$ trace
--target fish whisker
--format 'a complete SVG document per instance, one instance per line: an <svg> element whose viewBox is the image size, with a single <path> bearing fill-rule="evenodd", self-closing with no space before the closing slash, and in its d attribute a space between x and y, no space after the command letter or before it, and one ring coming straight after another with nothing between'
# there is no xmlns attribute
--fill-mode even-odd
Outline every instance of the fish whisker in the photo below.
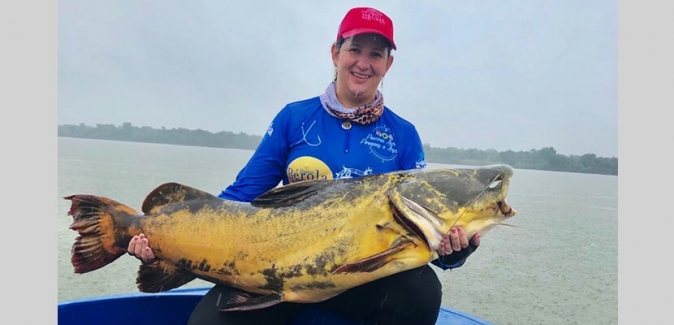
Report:
<svg viewBox="0 0 674 325"><path fill-rule="evenodd" d="M520 230L526 234L532 237L534 236L532 235L523 228L519 226L505 223L498 223L497 226L503 226L507 228L514 228Z"/></svg>

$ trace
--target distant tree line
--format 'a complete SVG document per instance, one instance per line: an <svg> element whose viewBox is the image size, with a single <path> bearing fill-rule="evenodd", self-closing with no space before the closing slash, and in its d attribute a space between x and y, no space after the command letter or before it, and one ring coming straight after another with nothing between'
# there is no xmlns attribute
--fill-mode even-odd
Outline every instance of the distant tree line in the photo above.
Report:
<svg viewBox="0 0 674 325"><path fill-rule="evenodd" d="M118 127L111 124L98 124L94 127L83 124L75 125L59 125L58 130L58 136L63 137L98 139L153 143L224 148L255 149L263 137L256 135L250 135L243 133L235 133L227 131L223 131L216 133L212 133L201 129L193 130L178 128L167 129L164 127L157 129L146 126L141 127L137 127L127 122Z"/></svg>
<svg viewBox="0 0 674 325"><path fill-rule="evenodd" d="M558 154L553 147L548 147L538 150L520 151L516 152L509 150L501 152L491 149L487 150L446 148L435 148L425 143L424 148L428 161L450 164L470 165L507 164L515 168L554 171L585 173L611 175L618 175L618 159L614 157L610 158L598 157L594 154L574 155L569 156Z"/></svg>
<svg viewBox="0 0 674 325"><path fill-rule="evenodd" d="M432 147L427 142L424 147L428 162L437 163L467 165L483 165L505 163L515 168L611 175L618 175L618 161L616 157L606 158L590 153L579 156L575 155L568 156L559 154L551 147L526 151L513 151L509 150L501 152L495 150L461 149L451 147L443 148ZM128 122L118 126L107 124L98 124L94 127L83 124L75 125L58 125L58 137L68 137L169 144L223 148L233 148L254 150L261 141L262 136L224 131L213 133L201 129L193 130L181 128L157 129L146 126L137 127Z"/></svg>

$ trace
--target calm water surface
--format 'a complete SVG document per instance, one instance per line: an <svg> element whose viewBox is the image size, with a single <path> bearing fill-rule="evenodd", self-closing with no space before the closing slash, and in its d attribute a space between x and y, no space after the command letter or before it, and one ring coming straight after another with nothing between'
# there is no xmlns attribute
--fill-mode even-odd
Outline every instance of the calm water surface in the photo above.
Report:
<svg viewBox="0 0 674 325"><path fill-rule="evenodd" d="M520 213L509 222L516 227L499 227L484 235L480 247L461 268L449 271L436 270L443 284L443 305L453 307L497 324L618 324L618 177L610 176L524 170L516 170L511 185L509 201ZM58 138L58 198L73 194L92 194L105 196L139 209L144 197L160 183L179 182L216 194L232 181L253 151L67 138ZM126 255L102 269L83 275L74 274L70 259L70 249L77 233L68 229L72 219L67 214L69 202L60 198L58 208L58 297L60 301L138 291L135 282L139 261ZM196 280L183 287L211 286L208 282ZM431 168L444 166L431 163Z"/></svg>

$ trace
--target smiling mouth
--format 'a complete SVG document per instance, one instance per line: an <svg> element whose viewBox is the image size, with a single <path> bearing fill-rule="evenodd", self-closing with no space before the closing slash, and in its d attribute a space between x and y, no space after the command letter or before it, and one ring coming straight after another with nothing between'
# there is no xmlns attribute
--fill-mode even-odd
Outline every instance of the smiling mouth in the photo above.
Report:
<svg viewBox="0 0 674 325"><path fill-rule="evenodd" d="M351 74L352 75L358 78L362 79L366 79L370 78L370 75L362 74L354 72L350 72Z"/></svg>

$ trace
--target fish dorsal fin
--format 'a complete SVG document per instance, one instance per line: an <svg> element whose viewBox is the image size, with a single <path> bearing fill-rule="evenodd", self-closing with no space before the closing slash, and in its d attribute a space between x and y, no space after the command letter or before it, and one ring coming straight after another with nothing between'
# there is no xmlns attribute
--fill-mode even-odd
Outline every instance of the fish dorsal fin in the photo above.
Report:
<svg viewBox="0 0 674 325"><path fill-rule="evenodd" d="M302 201L314 195L319 191L327 187L331 186L334 182L322 180L317 180L315 181L305 181L291 184L275 188L264 193L250 203L253 206L261 208L273 208L290 206Z"/></svg>
<svg viewBox="0 0 674 325"><path fill-rule="evenodd" d="M142 205L142 212L146 214L156 213L163 207L169 204L188 201L198 199L218 199L214 195L188 186L173 182L160 185L148 194Z"/></svg>

